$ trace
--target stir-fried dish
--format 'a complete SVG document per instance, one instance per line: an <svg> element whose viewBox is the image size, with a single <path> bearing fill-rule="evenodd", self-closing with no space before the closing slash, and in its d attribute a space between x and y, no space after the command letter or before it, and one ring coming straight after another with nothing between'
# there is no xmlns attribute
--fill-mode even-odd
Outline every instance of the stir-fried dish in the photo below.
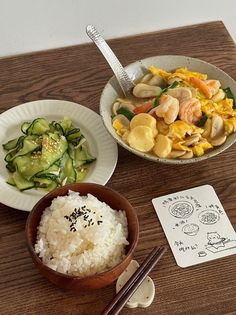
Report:
<svg viewBox="0 0 236 315"><path fill-rule="evenodd" d="M161 158L178 159L188 159L201 156L207 151L211 150L215 147L222 145L230 134L236 131L236 112L235 101L230 88L222 88L220 81L215 79L208 79L207 74L189 71L186 67L177 69L173 72L168 72L158 68L151 66L148 73L138 81L133 90L133 97L127 98L117 98L112 107L112 124L117 133L123 140L127 144L132 148L141 152L146 152L151 153Z"/></svg>
<svg viewBox="0 0 236 315"><path fill-rule="evenodd" d="M89 153L88 142L81 132L79 128L74 127L71 120L65 117L62 121L53 121L49 122L43 118L38 118L30 122L26 122L21 125L22 135L18 138L9 141L2 146L7 152L5 158L6 166L10 173L10 177L7 181L8 184L15 186L21 191L33 188L38 188L50 191L54 189L58 186L82 181L86 176L89 170L90 163L96 159Z"/></svg>

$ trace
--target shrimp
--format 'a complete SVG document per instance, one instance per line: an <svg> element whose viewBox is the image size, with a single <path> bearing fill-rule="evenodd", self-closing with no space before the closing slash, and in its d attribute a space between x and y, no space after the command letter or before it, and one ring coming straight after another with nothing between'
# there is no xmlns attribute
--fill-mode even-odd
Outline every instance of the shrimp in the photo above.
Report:
<svg viewBox="0 0 236 315"><path fill-rule="evenodd" d="M175 98L169 95L162 95L160 99L159 105L156 110L156 115L159 117L164 119L165 123L169 125L170 124L175 121L178 115L179 111L179 101Z"/></svg>
<svg viewBox="0 0 236 315"><path fill-rule="evenodd" d="M199 89L204 95L207 99L211 99L219 90L220 86L220 82L217 80L206 80L204 81L195 77L190 77L189 80L190 84Z"/></svg>
<svg viewBox="0 0 236 315"><path fill-rule="evenodd" d="M196 123L201 117L202 116L201 105L198 99L194 98L192 98L185 101L180 104L179 116L181 120L186 122L189 123Z"/></svg>
<svg viewBox="0 0 236 315"><path fill-rule="evenodd" d="M220 80L206 80L204 81L208 88L209 88L210 92L212 95L213 96L218 93L219 90L221 85L219 81Z"/></svg>

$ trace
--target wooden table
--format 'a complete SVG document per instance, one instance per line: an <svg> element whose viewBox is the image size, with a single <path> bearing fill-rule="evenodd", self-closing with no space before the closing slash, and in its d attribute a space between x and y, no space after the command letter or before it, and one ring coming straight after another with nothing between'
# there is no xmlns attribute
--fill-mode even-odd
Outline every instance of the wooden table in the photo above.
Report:
<svg viewBox="0 0 236 315"><path fill-rule="evenodd" d="M151 203L151 198L204 184L213 185L232 223L236 228L236 211L234 207L236 200L236 158L236 147L235 145L221 155L206 161L188 166L175 166L158 164L143 160L119 147L119 157L116 170L107 185L123 194L136 209L140 224L140 239L135 256L140 263L155 245L167 244L166 239ZM81 103L98 112L100 93L112 73L106 62L93 44L82 45L0 59L0 112L19 104L29 101L41 99L62 99ZM89 293L64 291L54 286L41 276L35 268L25 246L24 229L28 213L12 209L0 203L0 314L71 314L88 315L99 314L114 295L114 285ZM153 304L145 310L145 314L236 314L236 256L231 256L181 270L176 264L170 248L151 274L156 286L156 295ZM155 55L173 54L187 55L208 61L223 69L236 79L236 47L221 21L203 24L112 40L108 42L124 65L139 59ZM143 309L130 309L124 308L121 314L143 314Z"/></svg>

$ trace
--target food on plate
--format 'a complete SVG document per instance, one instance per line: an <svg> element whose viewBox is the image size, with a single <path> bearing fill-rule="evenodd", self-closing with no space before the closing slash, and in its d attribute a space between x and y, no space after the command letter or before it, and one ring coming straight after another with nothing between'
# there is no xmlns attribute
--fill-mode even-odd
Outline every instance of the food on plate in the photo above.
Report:
<svg viewBox="0 0 236 315"><path fill-rule="evenodd" d="M43 263L54 270L65 274L79 276L88 276L108 270L121 262L125 255L125 246L129 244L127 240L128 236L128 230L126 214L123 210L114 210L104 202L102 202L92 195L80 196L78 192L69 191L68 196L60 196L52 200L50 207L46 208L43 213L38 228L37 238L35 246L35 250L41 259Z"/></svg>
<svg viewBox="0 0 236 315"><path fill-rule="evenodd" d="M236 132L236 107L235 100L230 88L222 88L220 81L215 78L208 78L207 74L191 71L186 68L180 68L170 72L151 66L148 71L136 84L133 90L133 97L127 98L117 98L112 106L112 125L116 132L127 145L138 151L151 154L160 158L175 159L189 159L202 156L208 151L223 144L231 133Z"/></svg>
<svg viewBox="0 0 236 315"><path fill-rule="evenodd" d="M2 146L7 152L5 159L7 168L10 173L10 177L7 181L8 184L15 186L21 191L33 188L49 191L53 190L57 187L70 183L80 182L85 178L89 170L90 164L96 159L90 154L87 140L83 135L78 127L73 126L72 121L66 117L60 121L53 121L49 122L43 118L37 118L30 122L24 122L21 126L22 135L15 139L9 141Z"/></svg>
<svg viewBox="0 0 236 315"><path fill-rule="evenodd" d="M197 234L199 231L199 226L197 224L191 223L192 224L187 224L183 226L182 230L186 235L193 236L197 235Z"/></svg>
<svg viewBox="0 0 236 315"><path fill-rule="evenodd" d="M186 201L178 201L174 203L169 207L169 210L170 214L177 218L179 218L183 219L187 218L191 216L194 210L193 205L190 203Z"/></svg>
<svg viewBox="0 0 236 315"><path fill-rule="evenodd" d="M218 212L214 210L206 210L202 211L199 215L199 221L204 224L208 225L215 224L219 219L220 218Z"/></svg>

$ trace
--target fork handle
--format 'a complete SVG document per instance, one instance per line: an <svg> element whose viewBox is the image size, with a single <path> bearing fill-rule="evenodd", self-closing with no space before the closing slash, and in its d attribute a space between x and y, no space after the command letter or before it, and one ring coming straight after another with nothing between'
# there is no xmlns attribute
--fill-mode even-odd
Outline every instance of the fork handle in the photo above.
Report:
<svg viewBox="0 0 236 315"><path fill-rule="evenodd" d="M103 55L112 69L116 77L125 96L129 96L134 85L132 81L129 77L127 73L114 53L100 34L97 30L93 25L87 25L86 30L87 34L90 38L96 45Z"/></svg>

